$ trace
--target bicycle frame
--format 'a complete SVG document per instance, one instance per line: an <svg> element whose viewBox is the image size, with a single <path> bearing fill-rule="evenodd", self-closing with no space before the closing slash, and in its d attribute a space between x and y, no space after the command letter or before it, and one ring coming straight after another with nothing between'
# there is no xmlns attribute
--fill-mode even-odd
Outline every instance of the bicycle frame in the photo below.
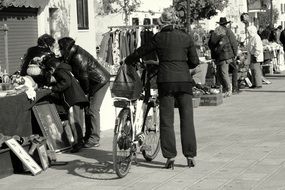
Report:
<svg viewBox="0 0 285 190"><path fill-rule="evenodd" d="M120 106L120 110L124 108L129 108L131 112L131 117L132 129L134 132L132 136L132 140L134 140L136 135L140 132L141 132L143 124L145 111L147 107L147 103L146 105L142 100L131 100L127 98L121 97L116 97L115 96L114 101L118 101L122 102L123 101L128 103L122 108ZM115 107L115 113L117 117L118 113L120 112L116 110L119 108ZM118 118L116 118L116 126L118 123ZM115 129L116 131L116 128Z"/></svg>
<svg viewBox="0 0 285 190"><path fill-rule="evenodd" d="M133 143L137 143L136 138L136 136L142 132L143 132L144 128L144 124L146 115L146 111L149 105L150 101L156 100L157 96L157 91L152 90L150 87L150 79L156 75L158 73L156 73L151 76L145 69L142 75L143 76L145 77L143 81L144 85L144 89L142 94L142 98L141 98L134 100L129 99L124 97L114 97L114 102L118 101L122 103L123 102L125 102L121 108L119 105L120 109L125 108L129 108L131 112L131 121L133 133L132 138ZM118 122L118 118L116 117L118 116L117 111L118 108L115 105L116 123L115 123L117 127ZM116 126L114 130L116 130Z"/></svg>

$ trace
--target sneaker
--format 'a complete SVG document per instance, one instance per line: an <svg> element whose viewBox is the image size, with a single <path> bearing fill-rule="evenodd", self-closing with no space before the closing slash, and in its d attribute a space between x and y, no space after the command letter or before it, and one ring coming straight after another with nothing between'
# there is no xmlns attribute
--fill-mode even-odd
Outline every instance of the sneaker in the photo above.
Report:
<svg viewBox="0 0 285 190"><path fill-rule="evenodd" d="M84 143L83 147L85 148L98 147L100 146L99 142L92 142L88 141Z"/></svg>
<svg viewBox="0 0 285 190"><path fill-rule="evenodd" d="M223 95L226 99L226 97L230 97L232 94L232 92L230 91L226 91L228 92L223 93Z"/></svg>
<svg viewBox="0 0 285 190"><path fill-rule="evenodd" d="M236 95L242 92L239 90L233 90L232 93L232 95Z"/></svg>

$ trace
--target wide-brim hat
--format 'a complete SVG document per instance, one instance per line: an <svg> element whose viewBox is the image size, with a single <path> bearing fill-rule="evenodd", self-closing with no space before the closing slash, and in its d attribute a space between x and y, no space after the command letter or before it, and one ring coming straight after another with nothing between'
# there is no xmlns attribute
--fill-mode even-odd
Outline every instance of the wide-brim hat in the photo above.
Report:
<svg viewBox="0 0 285 190"><path fill-rule="evenodd" d="M227 21L226 17L220 17L219 23L218 21L217 23L221 25L225 25L229 23L231 23L231 21Z"/></svg>
<svg viewBox="0 0 285 190"><path fill-rule="evenodd" d="M158 20L158 24L160 25L164 25L173 24L177 21L177 17L175 13L175 10L172 8L165 8L162 13Z"/></svg>

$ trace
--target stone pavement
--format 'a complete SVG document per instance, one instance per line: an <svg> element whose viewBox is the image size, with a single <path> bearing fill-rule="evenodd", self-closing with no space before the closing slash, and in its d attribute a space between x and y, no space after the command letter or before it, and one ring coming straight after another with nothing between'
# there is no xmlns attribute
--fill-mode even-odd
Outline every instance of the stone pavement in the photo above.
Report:
<svg viewBox="0 0 285 190"><path fill-rule="evenodd" d="M194 109L198 146L197 167L189 169L185 167L186 161L182 154L179 133L179 121L178 112L176 112L175 122L178 153L174 170L161 169L165 161L160 152L156 159L150 163L145 162L142 155L138 155L139 165L132 165L130 172L124 179L118 179L113 171L112 160L112 130L103 131L101 147L97 148L85 149L76 154L64 153L58 154L58 160L70 162L67 166L55 166L36 176L15 174L0 180L0 190L7 190L77 190L96 189L100 190L115 189L152 189L165 190L169 189L202 190L212 189L243 190L251 189L258 190L285 190L285 77L268 77L272 85L266 85L261 89L244 89L242 93L225 99L222 105L214 107L199 107Z"/></svg>

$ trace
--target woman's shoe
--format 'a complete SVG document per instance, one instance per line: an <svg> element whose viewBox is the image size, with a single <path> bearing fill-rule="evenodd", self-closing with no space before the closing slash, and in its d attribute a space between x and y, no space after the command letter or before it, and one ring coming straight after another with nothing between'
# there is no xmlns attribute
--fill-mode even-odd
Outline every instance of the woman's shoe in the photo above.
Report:
<svg viewBox="0 0 285 190"><path fill-rule="evenodd" d="M170 169L170 167L173 171L174 167L174 163L175 159L173 158L168 158L166 164L165 162L165 167L163 168L168 169Z"/></svg>
<svg viewBox="0 0 285 190"><path fill-rule="evenodd" d="M187 164L189 168L194 167L195 167L196 163L195 159L191 157L187 157L186 160L187 158Z"/></svg>

